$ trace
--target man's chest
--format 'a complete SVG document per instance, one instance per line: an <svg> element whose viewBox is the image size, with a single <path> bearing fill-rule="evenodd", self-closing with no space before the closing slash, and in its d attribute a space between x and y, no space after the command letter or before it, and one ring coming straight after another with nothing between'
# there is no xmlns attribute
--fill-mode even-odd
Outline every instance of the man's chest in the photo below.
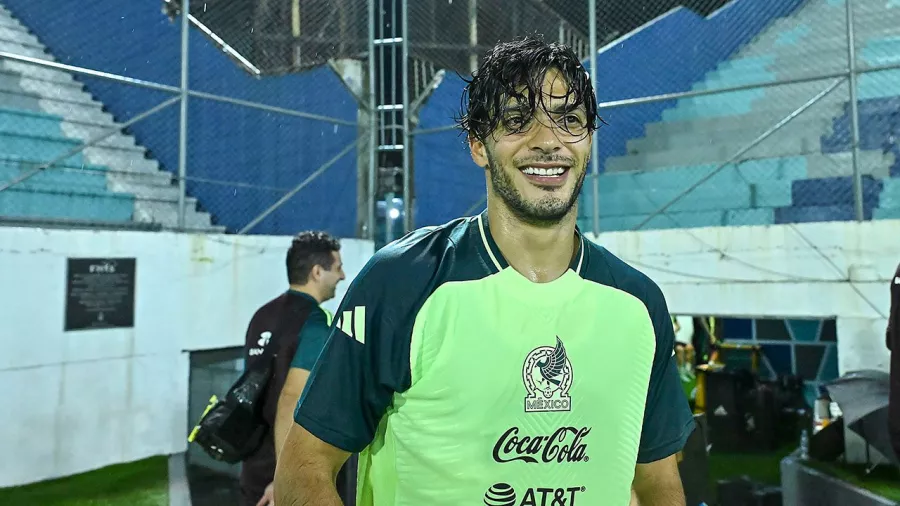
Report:
<svg viewBox="0 0 900 506"><path fill-rule="evenodd" d="M636 311L634 305L621 306L587 292L581 297L561 303L553 301L524 301L512 298L475 296L448 297L422 315L414 330L411 363L413 367L412 386L406 395L412 402L419 394L449 409L474 409L502 418L517 417L524 413L551 413L584 415L613 406L644 403L656 345L652 324L646 312Z"/></svg>

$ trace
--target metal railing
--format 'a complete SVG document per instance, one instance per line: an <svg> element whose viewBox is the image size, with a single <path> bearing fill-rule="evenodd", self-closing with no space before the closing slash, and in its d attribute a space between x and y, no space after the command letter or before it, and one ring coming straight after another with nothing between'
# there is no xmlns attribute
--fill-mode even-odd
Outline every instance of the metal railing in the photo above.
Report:
<svg viewBox="0 0 900 506"><path fill-rule="evenodd" d="M90 86L94 83L110 83L131 89L169 96L146 110L133 114L126 121L112 121L105 125L92 125L94 134L66 151L54 156L43 156L45 160L32 167L23 167L20 173L7 181L0 181L0 192L18 189L42 173L52 170L88 176L101 175L138 181L142 178L158 181L164 175L171 176L178 188L172 194L177 195L177 201L171 201L176 210L174 219L164 220L154 215L159 205L169 201L160 201L154 196L143 197L136 195L150 210L150 218L137 219L136 214L131 227L191 231L226 231L242 234L260 231L259 226L276 211L283 211L289 201L304 207L303 201L292 200L295 196L357 147L359 138L327 159L323 159L317 169L301 171L309 175L290 186L261 184L266 178L261 177L244 182L239 169L248 171L258 169L252 163L252 157L264 158L267 154L261 145L258 150L243 151L230 158L229 154L192 151L191 141L201 132L196 129L189 137L189 130L195 121L203 119L201 114L195 114L198 108L210 108L209 103L231 108L218 114L219 119L232 119L234 129L245 128L253 129L255 125L237 125L238 119L248 111L255 111L256 117L272 122L268 127L273 130L279 127L278 123L293 121L321 122L339 127L351 127L357 137L356 129L360 126L355 119L343 118L301 110L283 104L284 100L274 100L269 103L262 101L253 81L247 78L248 85L233 96L201 90L196 85L192 86L190 72L192 68L191 55L197 40L192 40L192 33L201 32L210 41L233 59L237 56L243 58L193 15L180 15L184 12L191 12L191 0L181 0L179 7L180 64L179 74L166 76L177 81L178 85L137 78L107 70L54 61L41 55L31 55L27 51L30 41L21 42L24 54L9 50L0 51L0 62L11 62L36 68L63 72L79 77ZM106 149L106 142L124 132L131 133L136 125L146 127L153 117L160 125L151 132L156 138L151 140L150 145L144 142L136 146L160 151L169 149L160 140L165 137L167 142L172 142L160 132L177 131L177 155L170 158L170 166L156 171L140 171L110 163L102 170L95 170L84 162L67 163L82 156L89 161L85 153L92 148ZM213 217L217 214L214 209L208 209L214 197L208 197L204 202L203 193L197 189L201 186L233 188L235 192L242 191L260 192L256 204L260 207L254 216L247 211L235 214L228 223L213 223L209 226L197 226L186 218L199 209L189 209L197 196ZM44 219L25 216L4 216L3 222L12 223L41 221L59 226L69 221L74 226L84 226L91 223L103 228L115 226L115 222L99 219L81 219L69 217L62 211ZM237 169L229 171L233 177L223 177L219 174L199 174L191 168L202 160L209 166L211 157L223 165L231 163L238 165L236 159L243 158L245 163ZM280 216L280 223L270 224L261 232L290 234L298 231L293 226L284 224L284 216ZM172 128L160 114L169 110L175 103L179 104L177 128ZM52 52L68 52L72 50L63 43L50 43L48 49ZM17 28L10 26L6 35L0 35L4 39L21 38ZM228 214L229 206L240 207L245 203L236 201L232 203L219 202L218 206ZM282 174L286 173L297 160L288 162L281 167ZM48 26L33 31L38 32L61 28L48 22ZM128 113L112 108L109 112L118 117ZM307 143L311 146L320 141L316 139L301 139L301 143ZM353 175L344 178L351 181L356 179L357 167L353 166ZM340 203L340 207L356 209L350 202ZM212 125L223 132L227 129L227 125ZM263 202L269 193L273 196L270 203ZM190 189L191 184L200 195L192 195ZM60 119L65 124L69 119L64 113ZM151 193L159 193L161 189L157 185ZM56 0L36 2L36 4L47 4ZM62 89L63 85L56 81L52 84ZM297 225L301 227L305 220L296 220ZM151 19L142 19L143 24L151 23ZM18 6L13 1L13 16ZM127 160L118 160L118 164L127 164ZM56 100L51 89L51 97L47 100ZM282 180L289 180L292 175L288 174ZM321 228L327 228L327 218L325 222ZM210 125L205 125L205 130L211 130ZM302 158L302 151L295 151ZM368 104L363 103L360 107L365 108ZM45 13L55 9L44 9ZM105 97L100 93L99 101ZM58 190L65 193L65 187ZM23 74L22 79L29 77Z"/></svg>
<svg viewBox="0 0 900 506"><path fill-rule="evenodd" d="M831 68L795 75L688 88L702 76L695 76L669 88L655 85L653 93L613 94L608 90L628 78L602 66L607 54L623 47L654 46L647 40L656 24L668 23L686 11L681 7L653 19L599 19L598 10L611 8L591 0L564 3L517 0L500 8L496 2L468 0L454 10L440 2L411 3L406 0L366 0L367 54L355 57L364 60L355 87L344 80L358 113L354 120L263 101L253 94L233 95L202 91L193 86L190 28L195 27L252 76L263 72L193 15L180 16L180 66L176 84L132 77L119 73L0 50L0 60L66 72L91 80L107 82L169 96L157 104L64 151L1 185L0 192L13 188L126 130L179 103L175 163L170 163L177 186L177 221L164 228L190 229L191 184L217 185L235 189L271 192L272 200L226 228L237 233L252 233L279 212L301 192L315 186L318 179L356 149L358 160L351 179L356 181L357 210L355 234L373 238L378 227L392 219L379 216L378 202L398 193L403 203L401 230L408 231L418 225L415 214L435 203L427 200L416 181L429 182L431 167L417 166L414 148L424 138L457 129L448 114L445 124L419 121L430 102L427 98L444 74L435 62L444 62L449 75L471 71L472 57L483 54L491 37L509 38L543 30L544 37L560 37L587 52L586 63L594 77L601 114L614 116L610 121L610 135L619 137L609 142L606 130L598 132L591 149L590 184L582 195L591 199L585 218L594 234L604 230L604 177L669 167L658 162L647 167L626 163L627 170L611 170L611 160L628 156L663 157L667 151L628 147L648 123L659 122L660 111L672 109L671 105L822 82L825 91L809 91L803 102L779 105L780 117L770 116L768 128L746 139L737 138L697 147L730 149L711 158L709 170L685 180L677 193L647 189L644 196L656 208L642 212L628 228L642 230L663 214L676 221L677 208L688 194L703 191L722 170L756 157L754 150L776 139L799 118L847 83L853 214L856 220L866 219L863 164L866 153L862 150L858 81L861 77L900 69L900 63L859 65L853 6L866 0L845 0L844 33L833 33L834 41L846 36L846 66L842 69ZM291 118L353 128L355 141L338 145L294 182L271 185L210 176L192 170L191 136L195 106L210 103L268 114L278 122ZM754 43L755 37L780 19L816 3L796 2L795 10L773 13L761 9L759 16L772 15L765 23L747 27L744 39L725 56L725 61ZM461 27L458 43L424 25L439 23L449 16ZM457 195L450 191L443 197L458 199L459 212L472 212L483 204L483 195ZM711 50L694 41L697 62L678 62L709 70L724 58L712 59L703 52ZM396 189L385 183L394 170L400 177ZM708 12L703 23L718 23L718 12ZM190 0L180 0L181 12L192 12ZM465 160L464 146L447 147ZM659 106L659 111L647 115L640 107ZM663 12L663 0L647 12ZM635 68L652 65L639 59L632 62ZM799 56L806 49L801 41L795 44ZM796 155L822 154L816 151L797 151ZM630 34L608 42L625 29ZM338 74L339 66L329 59L329 66ZM397 235L389 230L383 239L390 240ZM311 37L297 35L297 40L309 41ZM437 165L457 163L439 159Z"/></svg>
<svg viewBox="0 0 900 506"><path fill-rule="evenodd" d="M786 126L818 104L827 96L833 96L836 89L844 83L848 86L848 115L850 119L849 146L852 186L853 217L859 221L866 219L865 201L861 152L858 80L864 76L900 69L900 64L895 63L862 65L857 62L858 53L854 14L855 6L864 0L846 0L842 15L845 21L844 33L832 33L832 42L838 42L846 36L846 62L843 70L822 67L820 71L803 68L807 72L789 73L790 77L773 76L767 80L757 79L744 83L736 83L674 91L626 98L604 99L604 85L610 81L601 74L593 73L601 79L595 81L601 115L619 109L618 117L610 121L610 129L614 130L631 121L638 123L641 128L647 123L661 120L628 116L631 110L652 104L673 104L686 99L698 100L736 95L740 92L755 92L779 88L788 89L797 85L820 82L828 88L819 93L810 90L807 101L789 105L779 118L772 118L769 129L744 141L737 139L733 141L743 147L734 147L730 153L723 153L708 163L712 168L684 183L681 191L673 196L666 194L664 199L656 202L656 209L642 214L629 228L635 230L646 228L655 217L670 214L673 207L727 167L757 158L747 153L777 139L782 133ZM602 186L605 177L612 174L608 166L604 172L600 167L611 158L598 153L598 146L601 150L605 147L602 135L593 142L590 176L591 184L584 189L592 204L587 217L594 234L604 231L601 222ZM597 6L595 0L586 0L590 39L593 43L588 60L588 67L596 70L598 55L595 43L605 35L597 32ZM785 16L791 16L818 2L799 3L793 11L775 16L739 46L725 61L757 41L757 35ZM415 139L456 130L456 124L436 125L423 125L410 133ZM632 33L607 45L603 51L636 43ZM816 51L817 47L805 47L802 39L794 44L798 55ZM665 166L636 169L640 171L665 170ZM796 155L803 156L818 153L797 149ZM479 198L469 210L478 209L484 202ZM632 64L637 67L650 64L636 59ZM682 44L697 44L696 50L702 52L699 42L686 41ZM776 100L763 97L756 104L771 105L765 100ZM735 113L732 120L741 121L741 113ZM668 14L653 22L667 22ZM710 23L717 14L713 13L705 19ZM619 69L604 69L599 70L614 73ZM841 175L842 171L832 170L835 176ZM809 61L813 61L815 55L810 53ZM683 42L672 40L671 44L679 44ZM655 189L648 189L647 194L651 194ZM646 37L640 44L647 44ZM830 15L838 15L836 10ZM900 28L895 35L900 36ZM572 2L573 10L577 3Z"/></svg>

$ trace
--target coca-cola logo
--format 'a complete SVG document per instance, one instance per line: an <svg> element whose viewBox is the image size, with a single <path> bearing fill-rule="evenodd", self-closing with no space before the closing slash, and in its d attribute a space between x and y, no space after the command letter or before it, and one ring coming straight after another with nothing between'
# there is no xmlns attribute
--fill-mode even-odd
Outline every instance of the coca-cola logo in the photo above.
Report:
<svg viewBox="0 0 900 506"><path fill-rule="evenodd" d="M560 427L552 435L526 436L519 436L519 427L511 427L498 440L493 449L493 457L496 462L501 463L520 461L529 463L574 462L587 462L590 458L585 454L587 446L583 441L590 432L592 428Z"/></svg>

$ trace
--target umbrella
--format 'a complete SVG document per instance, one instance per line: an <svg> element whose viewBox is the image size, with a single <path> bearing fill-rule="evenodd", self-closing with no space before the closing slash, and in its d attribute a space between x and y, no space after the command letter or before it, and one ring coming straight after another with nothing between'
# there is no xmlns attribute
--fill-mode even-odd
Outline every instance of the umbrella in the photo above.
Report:
<svg viewBox="0 0 900 506"><path fill-rule="evenodd" d="M878 451L894 464L900 466L900 460L893 451L888 430L888 422L889 374L880 371L863 370L849 373L825 385L831 399L837 403L842 412L845 426L862 437L869 445Z"/></svg>

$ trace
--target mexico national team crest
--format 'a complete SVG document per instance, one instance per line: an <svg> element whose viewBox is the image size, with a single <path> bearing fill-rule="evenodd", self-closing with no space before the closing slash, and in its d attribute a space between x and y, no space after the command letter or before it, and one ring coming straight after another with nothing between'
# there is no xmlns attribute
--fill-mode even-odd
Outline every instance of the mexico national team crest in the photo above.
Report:
<svg viewBox="0 0 900 506"><path fill-rule="evenodd" d="M555 346L545 346L536 348L529 353L524 363L523 372L523 379L528 394L525 399L525 412L555 412L571 410L571 400L568 392L572 384L573 372L562 341L557 337Z"/></svg>

